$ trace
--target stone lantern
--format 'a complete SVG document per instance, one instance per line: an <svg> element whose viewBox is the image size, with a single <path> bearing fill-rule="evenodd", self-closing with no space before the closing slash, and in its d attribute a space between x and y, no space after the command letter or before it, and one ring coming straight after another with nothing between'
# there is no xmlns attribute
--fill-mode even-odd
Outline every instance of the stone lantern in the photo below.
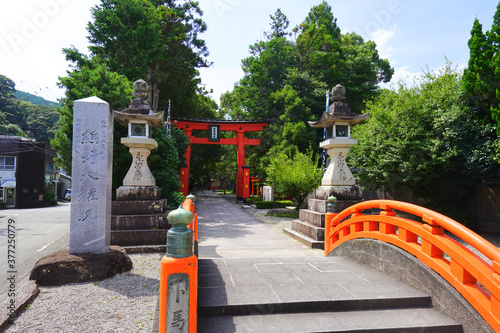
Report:
<svg viewBox="0 0 500 333"><path fill-rule="evenodd" d="M143 80L134 81L134 89L133 98L128 108L121 111L114 111L115 119L121 124L128 127L128 136L121 139L121 143L128 147L133 159L132 164L128 172L123 181L123 186L117 190L117 197L122 192L134 191L142 188L145 192L159 190L156 186L155 180L148 166L147 159L152 149L156 149L158 146L157 142L151 138L151 129L154 127L164 127L164 121L163 123L164 112L154 113L150 108L147 101L148 93L148 84Z"/></svg>
<svg viewBox="0 0 500 333"><path fill-rule="evenodd" d="M324 249L324 224L326 212L337 213L361 201L361 189L355 184L355 180L344 159L349 152L349 148L357 144L357 140L351 138L351 127L368 119L369 114L358 115L352 112L345 100L345 88L339 84L332 89L331 95L333 102L316 122L309 122L309 126L323 128L326 133L325 140L320 143L320 147L326 149L330 158L330 162L326 171L323 176L321 184L314 192L312 197L308 201L308 209L301 209L299 213L299 220L294 220L291 229L284 228L284 232L294 238L313 248Z"/></svg>
<svg viewBox="0 0 500 333"><path fill-rule="evenodd" d="M360 196L360 190L355 184L355 180L346 162L345 158L349 151L349 148L357 144L357 140L351 138L351 127L364 121L369 117L368 113L359 115L352 112L345 100L345 87L338 85L333 88L331 93L333 102L323 114L319 120L315 122L309 122L310 126L324 128L326 133L326 139L320 143L320 147L326 149L327 153L330 157L330 163L326 171L323 176L321 186L316 193L325 199L332 195L342 200L357 200Z"/></svg>

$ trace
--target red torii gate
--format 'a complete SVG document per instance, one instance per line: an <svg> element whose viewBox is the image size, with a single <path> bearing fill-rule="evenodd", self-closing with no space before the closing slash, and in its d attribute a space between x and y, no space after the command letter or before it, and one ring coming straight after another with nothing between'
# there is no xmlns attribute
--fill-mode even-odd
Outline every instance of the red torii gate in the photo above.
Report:
<svg viewBox="0 0 500 333"><path fill-rule="evenodd" d="M251 168L245 165L245 145L260 145L260 139L251 139L243 137L245 132L256 131L260 131L269 124L269 120L260 119L254 120L224 120L202 119L177 117L171 119L171 123L175 124L180 129L184 130L185 134L189 137L191 144L218 144L237 145L237 161L238 165L236 185L237 191L236 195L239 200L244 199L249 197L249 191L250 184L249 169ZM190 158L191 154L191 145L189 145L185 154L186 162L186 166L181 168L180 175L181 187L180 191L187 197L189 186ZM193 130L209 130L209 138L199 138L192 135ZM220 138L220 131L232 131L236 132L236 138Z"/></svg>

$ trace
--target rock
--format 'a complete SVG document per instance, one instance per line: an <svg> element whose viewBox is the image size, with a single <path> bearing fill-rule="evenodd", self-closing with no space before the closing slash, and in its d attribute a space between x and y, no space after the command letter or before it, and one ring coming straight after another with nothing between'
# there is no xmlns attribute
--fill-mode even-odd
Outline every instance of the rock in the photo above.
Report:
<svg viewBox="0 0 500 333"><path fill-rule="evenodd" d="M30 274L30 280L35 280L39 286L56 286L71 283L98 281L109 278L117 274L131 270L133 266L133 263L123 248L116 246L111 246L108 251L97 253L92 253L70 254L68 249L53 253L39 260L35 265Z"/></svg>

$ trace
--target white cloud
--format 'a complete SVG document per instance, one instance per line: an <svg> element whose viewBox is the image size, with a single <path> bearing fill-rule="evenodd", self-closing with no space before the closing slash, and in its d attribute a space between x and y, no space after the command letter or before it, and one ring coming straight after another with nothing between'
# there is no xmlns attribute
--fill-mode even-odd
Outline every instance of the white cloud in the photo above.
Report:
<svg viewBox="0 0 500 333"><path fill-rule="evenodd" d="M381 28L375 31L370 34L369 39L374 41L376 43L378 52L380 57L390 59L392 54L391 53L393 49L390 43L390 41L394 36L397 31L397 24L393 24L390 28L386 29L385 28Z"/></svg>
<svg viewBox="0 0 500 333"><path fill-rule="evenodd" d="M394 75L389 83L383 83L379 84L380 88L393 89L397 89L400 83L405 85L412 86L416 82L418 82L419 78L422 76L423 72L421 71L416 72L409 70L410 66L401 66L403 67L398 67L394 69Z"/></svg>

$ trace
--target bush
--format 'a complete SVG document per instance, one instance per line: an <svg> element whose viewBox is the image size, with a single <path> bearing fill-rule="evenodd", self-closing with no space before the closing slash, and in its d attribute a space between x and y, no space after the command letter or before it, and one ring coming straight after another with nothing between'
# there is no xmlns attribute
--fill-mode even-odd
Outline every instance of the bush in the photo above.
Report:
<svg viewBox="0 0 500 333"><path fill-rule="evenodd" d="M52 202L54 198L54 193L48 189L46 189L43 196L44 203L45 205L49 205L53 203Z"/></svg>
<svg viewBox="0 0 500 333"><path fill-rule="evenodd" d="M169 195L169 199L167 199L167 203L168 209L172 210L176 209L184 202L185 198L182 192L174 191Z"/></svg>
<svg viewBox="0 0 500 333"><path fill-rule="evenodd" d="M292 149L291 148L288 154L283 152L270 158L270 163L267 169L269 177L268 181L273 185L275 191L287 196L292 197L297 211L308 194L321 184L322 171L317 166L316 159L311 151L308 155Z"/></svg>
<svg viewBox="0 0 500 333"><path fill-rule="evenodd" d="M272 201L256 201L255 204L257 209L262 209L281 208L286 208L286 206L293 206L293 202L289 200L286 200L282 201L276 201L276 207L274 207L274 202Z"/></svg>
<svg viewBox="0 0 500 333"><path fill-rule="evenodd" d="M160 187L162 199L163 198L167 199L169 209L175 209L184 201L179 191L180 185L178 152L173 137L168 134L165 128L155 128L153 132L153 136L158 143L158 149L154 150L149 159L149 165L156 182L156 186Z"/></svg>
<svg viewBox="0 0 500 333"><path fill-rule="evenodd" d="M294 219L299 218L299 212L295 210L293 211L285 212L273 214L272 216L277 217L289 218L293 218Z"/></svg>
<svg viewBox="0 0 500 333"><path fill-rule="evenodd" d="M247 204L251 205L258 201L262 201L263 198L261 197L251 197L246 199Z"/></svg>

